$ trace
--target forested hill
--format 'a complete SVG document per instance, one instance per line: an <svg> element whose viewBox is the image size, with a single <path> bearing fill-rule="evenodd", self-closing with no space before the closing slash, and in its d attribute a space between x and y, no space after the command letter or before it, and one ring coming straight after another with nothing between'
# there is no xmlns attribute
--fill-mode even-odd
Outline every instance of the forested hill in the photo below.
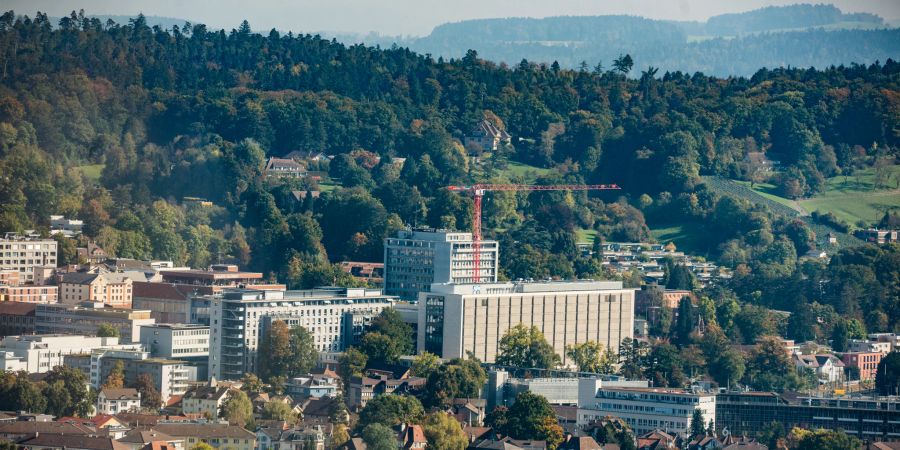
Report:
<svg viewBox="0 0 900 450"><path fill-rule="evenodd" d="M822 191L825 178L895 160L900 139L900 64L894 61L823 69L760 70L750 78L723 78L648 69L640 58L623 57L603 69L570 70L526 62L507 68L479 58L474 51L457 60L434 59L405 50L350 46L312 36L252 33L248 22L229 32L203 26L152 28L140 17L127 24L111 24L74 14L53 27L45 15L18 17L9 11L0 18L0 230L45 229L51 213L85 220L85 235L118 257L157 258L201 268L222 259L268 273L295 288L349 280L328 261L381 261L384 237L409 224L469 230L472 201L442 187L482 182L593 183L618 183L625 189L614 194L491 195L485 202L485 234L501 239L503 276L510 278L609 277L598 260L582 256L575 245L581 230L595 231L601 240L651 241L648 224L672 223L698 233L697 252L735 268L735 289L741 298L787 310L808 300L841 305L839 313L877 312L876 323L900 320L894 264L898 251L871 249L836 259L843 264L883 265L861 284L821 265L800 264L797 257L816 245L816 236L806 224L706 188L702 174L746 179L753 174L745 156L761 152L782 164L776 183L798 196ZM323 178L278 182L264 177L265 158L295 151L334 154L332 162L303 161ZM482 118L513 135L513 146L473 160L460 140ZM73 262L74 243L62 239L60 262ZM292 191L319 188L322 196L298 202ZM216 205L200 208L183 197L203 197ZM513 170L524 162L540 168L536 175ZM860 296L847 301L849 289Z"/></svg>
<svg viewBox="0 0 900 450"><path fill-rule="evenodd" d="M514 65L523 59L550 64L555 61L566 68L577 68L583 61L592 67L601 62L608 66L618 55L628 53L640 60L642 66L653 66L665 71L701 72L721 76L738 75L749 76L762 67L826 67L833 65L882 61L900 56L900 29L888 29L882 17L864 13L846 14L831 5L795 5L782 7L770 7L743 13L714 16L706 22L680 22L655 20L631 16L570 16L538 19L522 18L504 18L469 20L439 25L430 35L419 38L365 37L337 36L341 40L389 46L393 43L436 56L462 57L468 49L476 49L483 58Z"/></svg>

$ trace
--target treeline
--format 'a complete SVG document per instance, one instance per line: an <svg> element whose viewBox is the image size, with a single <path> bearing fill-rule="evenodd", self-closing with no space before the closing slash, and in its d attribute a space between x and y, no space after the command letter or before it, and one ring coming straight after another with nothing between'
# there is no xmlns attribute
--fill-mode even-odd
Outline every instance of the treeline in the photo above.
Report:
<svg viewBox="0 0 900 450"><path fill-rule="evenodd" d="M900 65L895 62L824 69L759 70L752 78L720 78L647 68L637 80L626 76L636 65L631 56L618 57L610 66L570 70L523 61L512 69L484 61L473 51L458 60L438 60L399 48L387 50L344 45L316 37L252 33L247 22L229 33L191 24L166 30L148 27L141 16L124 25L74 14L53 27L44 14L29 18L9 12L0 17L0 216L0 230L46 229L50 213L85 219L85 240L94 239L115 256L164 259L199 267L225 259L267 273L297 287L353 282L331 263L346 260L380 261L384 237L409 224L469 230L472 200L447 191L443 186L476 182L525 182L506 165L513 160L550 168L536 183L619 183L624 189L613 194L503 193L485 200L485 233L502 241L502 275L509 278L608 277L599 259L582 256L575 246L578 229L597 230L601 240L651 241L647 222L681 224L701 232L700 251L741 270L740 299L777 305L763 284L802 275L798 256L815 246L816 236L808 227L747 203L715 194L701 183L703 173L752 180L756 169L746 156L761 151L784 167L780 182L802 196L820 191L826 177L853 171L896 156L900 125ZM291 152L325 152L335 159L308 166L341 184L325 186L312 179L273 181L263 176L266 157ZM512 133L514 144L478 161L469 157L460 140L482 118ZM896 306L887 300L874 305L893 324L900 323ZM86 164L104 164L99 183L85 176ZM319 189L323 195L298 201L293 192ZM208 198L216 207L181 202L184 197ZM66 242L62 260L74 263L74 244ZM884 298L897 298L895 287L887 283ZM640 281L636 274L628 274L629 285Z"/></svg>

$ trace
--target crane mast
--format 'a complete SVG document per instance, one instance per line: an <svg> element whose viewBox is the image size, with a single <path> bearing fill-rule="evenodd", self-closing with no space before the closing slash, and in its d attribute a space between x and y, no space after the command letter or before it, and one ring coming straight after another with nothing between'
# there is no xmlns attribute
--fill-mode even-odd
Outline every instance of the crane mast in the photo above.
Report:
<svg viewBox="0 0 900 450"><path fill-rule="evenodd" d="M472 219L473 283L481 283L480 273L482 238L481 226L482 218L482 202L485 192L490 191L575 191L602 190L618 190L622 188L614 184L590 185L535 185L513 184L476 184L467 186L447 186L448 190L456 192L464 192L473 194L474 205Z"/></svg>

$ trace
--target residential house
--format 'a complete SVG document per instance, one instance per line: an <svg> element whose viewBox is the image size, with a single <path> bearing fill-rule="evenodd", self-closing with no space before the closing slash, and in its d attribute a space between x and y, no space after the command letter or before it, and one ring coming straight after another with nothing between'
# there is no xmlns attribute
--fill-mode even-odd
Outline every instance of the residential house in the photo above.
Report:
<svg viewBox="0 0 900 450"><path fill-rule="evenodd" d="M300 178L306 175L306 168L294 159L288 159L271 157L268 161L264 172L267 177Z"/></svg>
<svg viewBox="0 0 900 450"><path fill-rule="evenodd" d="M87 243L87 247L82 247L76 248L76 253L79 261L83 261L88 264L98 264L102 263L108 259L108 254L104 249L92 241Z"/></svg>
<svg viewBox="0 0 900 450"><path fill-rule="evenodd" d="M101 414L116 414L120 412L135 412L139 410L141 405L141 394L136 389L130 388L103 388L98 395L97 404L97 411Z"/></svg>
<svg viewBox="0 0 900 450"><path fill-rule="evenodd" d="M220 387L213 378L208 385L196 387L187 391L182 398L182 410L184 414L198 414L213 418L217 417L222 406L227 399L230 389L225 387Z"/></svg>
<svg viewBox="0 0 900 450"><path fill-rule="evenodd" d="M494 152L505 146L511 145L512 138L506 131L499 128L490 121L485 118L475 126L465 138L464 143L466 149L472 151L480 153L489 152Z"/></svg>
<svg viewBox="0 0 900 450"><path fill-rule="evenodd" d="M690 440L685 446L685 450L718 450L722 448L722 444L716 436L700 435Z"/></svg>
<svg viewBox="0 0 900 450"><path fill-rule="evenodd" d="M256 434L241 427L222 423L167 422L161 422L154 425L155 430L176 438L183 438L185 448L189 449L201 442L205 442L214 448L224 450L256 450Z"/></svg>
<svg viewBox="0 0 900 450"><path fill-rule="evenodd" d="M485 416L485 410L487 406L487 400L481 399L457 398L453 400L451 407L451 414L462 424L472 426L479 426L483 423Z"/></svg>
<svg viewBox="0 0 900 450"><path fill-rule="evenodd" d="M841 360L830 354L823 354L803 355L795 353L792 358L796 367L802 371L811 371L815 373L820 384L841 382L844 378L844 364Z"/></svg>
<svg viewBox="0 0 900 450"><path fill-rule="evenodd" d="M67 219L61 215L50 215L50 235L62 234L63 236L71 238L81 234L84 223L82 220L72 219Z"/></svg>
<svg viewBox="0 0 900 450"><path fill-rule="evenodd" d="M131 450L141 450L146 448L156 450L154 447L146 447L154 443L164 443L174 450L185 450L184 443L184 438L177 438L158 431L150 427L138 427L129 431L122 437L116 441L127 446Z"/></svg>
<svg viewBox="0 0 900 450"><path fill-rule="evenodd" d="M398 440L400 443L400 450L423 450L427 447L428 443L421 425L413 424L401 424L401 428L398 436Z"/></svg>
<svg viewBox="0 0 900 450"><path fill-rule="evenodd" d="M118 442L112 437L57 434L37 433L36 434L17 443L19 448L31 450L129 450L128 446Z"/></svg>
<svg viewBox="0 0 900 450"><path fill-rule="evenodd" d="M348 406L352 409L363 409L368 401L379 395L386 394L399 394L423 387L426 379L418 377L411 377L408 366L381 365L373 365L364 370L363 375L351 378L349 390L349 401Z"/></svg>
<svg viewBox="0 0 900 450"><path fill-rule="evenodd" d="M600 444L590 436L582 436L578 437L571 435L569 435L567 440L558 447L559 450L604 450Z"/></svg>
<svg viewBox="0 0 900 450"><path fill-rule="evenodd" d="M286 392L296 398L319 397L335 397L339 389L340 381L336 375L320 374L310 374L305 376L293 378L286 383Z"/></svg>
<svg viewBox="0 0 900 450"><path fill-rule="evenodd" d="M637 438L637 450L654 450L675 449L680 448L681 440L675 435L657 429L646 433Z"/></svg>

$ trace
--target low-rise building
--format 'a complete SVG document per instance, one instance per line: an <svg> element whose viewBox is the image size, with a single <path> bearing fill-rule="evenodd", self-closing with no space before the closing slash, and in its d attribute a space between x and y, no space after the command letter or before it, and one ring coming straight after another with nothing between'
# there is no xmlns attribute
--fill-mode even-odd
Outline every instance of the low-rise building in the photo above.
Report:
<svg viewBox="0 0 900 450"><path fill-rule="evenodd" d="M136 389L130 388L103 388L98 395L97 400L97 412L100 414L107 414L114 415L123 412L136 412L140 409L141 403L141 395Z"/></svg>
<svg viewBox="0 0 900 450"><path fill-rule="evenodd" d="M39 334L53 334L96 335L98 329L101 325L108 324L118 329L123 343L139 342L140 326L155 324L155 320L150 317L150 310L136 310L106 307L103 303L84 303L80 305L50 304L38 304L35 313L35 332Z"/></svg>
<svg viewBox="0 0 900 450"><path fill-rule="evenodd" d="M85 272L74 272L64 274L59 284L59 295L60 303L69 304L76 304L87 302L100 303L119 308L132 308L132 288L133 280L127 274L104 272L97 273Z"/></svg>
<svg viewBox="0 0 900 450"><path fill-rule="evenodd" d="M270 284L265 282L262 272L247 272L239 271L238 266L227 264L217 264L211 266L209 270L173 269L161 269L162 282L180 285L191 286L197 295L213 295L228 289L244 288L262 290L283 290L287 287L282 284Z"/></svg>
<svg viewBox="0 0 900 450"><path fill-rule="evenodd" d="M516 396L523 392L530 392L545 397L551 405L577 405L580 391L580 380L587 375L583 373L534 369L494 368L488 371L488 380L485 386L488 410L492 410L497 406L509 406L514 403ZM598 380L599 385L607 386L646 387L650 386L647 381L637 380L630 381L619 375L601 375L593 374L589 377Z"/></svg>
<svg viewBox="0 0 900 450"><path fill-rule="evenodd" d="M869 243L882 244L900 241L900 231L896 230L881 230L872 228L874 229L857 230L853 234L858 238Z"/></svg>
<svg viewBox="0 0 900 450"><path fill-rule="evenodd" d="M591 394L596 384L594 379L581 379L584 389L580 389L578 407L578 424L582 426L610 415L621 418L639 435L659 429L664 429L686 438L690 431L692 418L695 410L700 410L706 422L718 423L716 419L716 396L710 393L694 392L681 389L613 387L602 386ZM709 424L703 423L704 429Z"/></svg>
<svg viewBox="0 0 900 450"><path fill-rule="evenodd" d="M33 303L7 302L0 302L0 337L4 336L33 334L35 329L35 312L37 305Z"/></svg>
<svg viewBox="0 0 900 450"><path fill-rule="evenodd" d="M161 398L161 402L165 403L171 398L185 393L191 380L189 376L190 371L184 361L150 357L149 353L139 347L130 349L95 349L87 353L64 356L64 361L67 366L76 367L85 372L92 387L99 390L116 365L121 362L124 368L125 385L133 385L141 375L149 376Z"/></svg>
<svg viewBox="0 0 900 450"><path fill-rule="evenodd" d="M494 152L505 146L511 145L512 139L510 135L504 130L500 129L489 120L483 119L465 136L464 143L465 147L470 151L477 150L478 153L490 152Z"/></svg>
<svg viewBox="0 0 900 450"><path fill-rule="evenodd" d="M58 286L40 285L8 285L6 286L0 286L0 302L42 303L57 303Z"/></svg>
<svg viewBox="0 0 900 450"><path fill-rule="evenodd" d="M57 366L64 365L64 359L66 355L81 354L88 353L95 349L112 349L135 348L135 346L120 344L118 337L92 337L77 335L23 335L21 336L8 336L0 340L0 370L18 371L22 370L32 373L45 373Z"/></svg>
<svg viewBox="0 0 900 450"><path fill-rule="evenodd" d="M108 255L105 250L94 242L90 241L85 247L80 247L76 248L76 252L79 262L82 262L93 265L102 263L108 259Z"/></svg>
<svg viewBox="0 0 900 450"><path fill-rule="evenodd" d="M340 379L336 377L325 375L311 374L306 376L298 377L293 378L287 382L285 388L287 393L295 398L318 397L335 397L340 389Z"/></svg>
<svg viewBox="0 0 900 450"><path fill-rule="evenodd" d="M890 353L893 349L892 343L887 341L879 341L856 339L852 339L847 344L847 350L850 352L873 353L880 353L885 354Z"/></svg>
<svg viewBox="0 0 900 450"><path fill-rule="evenodd" d="M61 215L50 215L50 234L52 235L61 234L67 237L74 237L81 234L84 223L82 220L72 219L68 219Z"/></svg>
<svg viewBox="0 0 900 450"><path fill-rule="evenodd" d="M792 358L797 369L801 371L811 371L815 374L820 383L836 383L844 380L844 364L841 360L830 354L824 354L804 355L793 353Z"/></svg>
<svg viewBox="0 0 900 450"><path fill-rule="evenodd" d="M307 172L306 168L296 160L290 159L270 157L265 168L264 174L268 177L293 178L301 178L305 176Z"/></svg>
<svg viewBox="0 0 900 450"><path fill-rule="evenodd" d="M183 438L185 447L189 449L202 442L206 443L214 448L224 450L256 450L256 434L241 427L223 423L161 422L154 426L155 430L176 438Z"/></svg>
<svg viewBox="0 0 900 450"><path fill-rule="evenodd" d="M186 414L197 414L209 417L217 417L222 406L227 399L230 389L219 385L213 379L209 384L192 388L185 393L182 398L182 411Z"/></svg>
<svg viewBox="0 0 900 450"><path fill-rule="evenodd" d="M884 354L877 352L848 352L841 354L841 360L847 368L852 368L858 372L858 380L874 380L877 372L877 367ZM849 379L857 379L851 376Z"/></svg>

